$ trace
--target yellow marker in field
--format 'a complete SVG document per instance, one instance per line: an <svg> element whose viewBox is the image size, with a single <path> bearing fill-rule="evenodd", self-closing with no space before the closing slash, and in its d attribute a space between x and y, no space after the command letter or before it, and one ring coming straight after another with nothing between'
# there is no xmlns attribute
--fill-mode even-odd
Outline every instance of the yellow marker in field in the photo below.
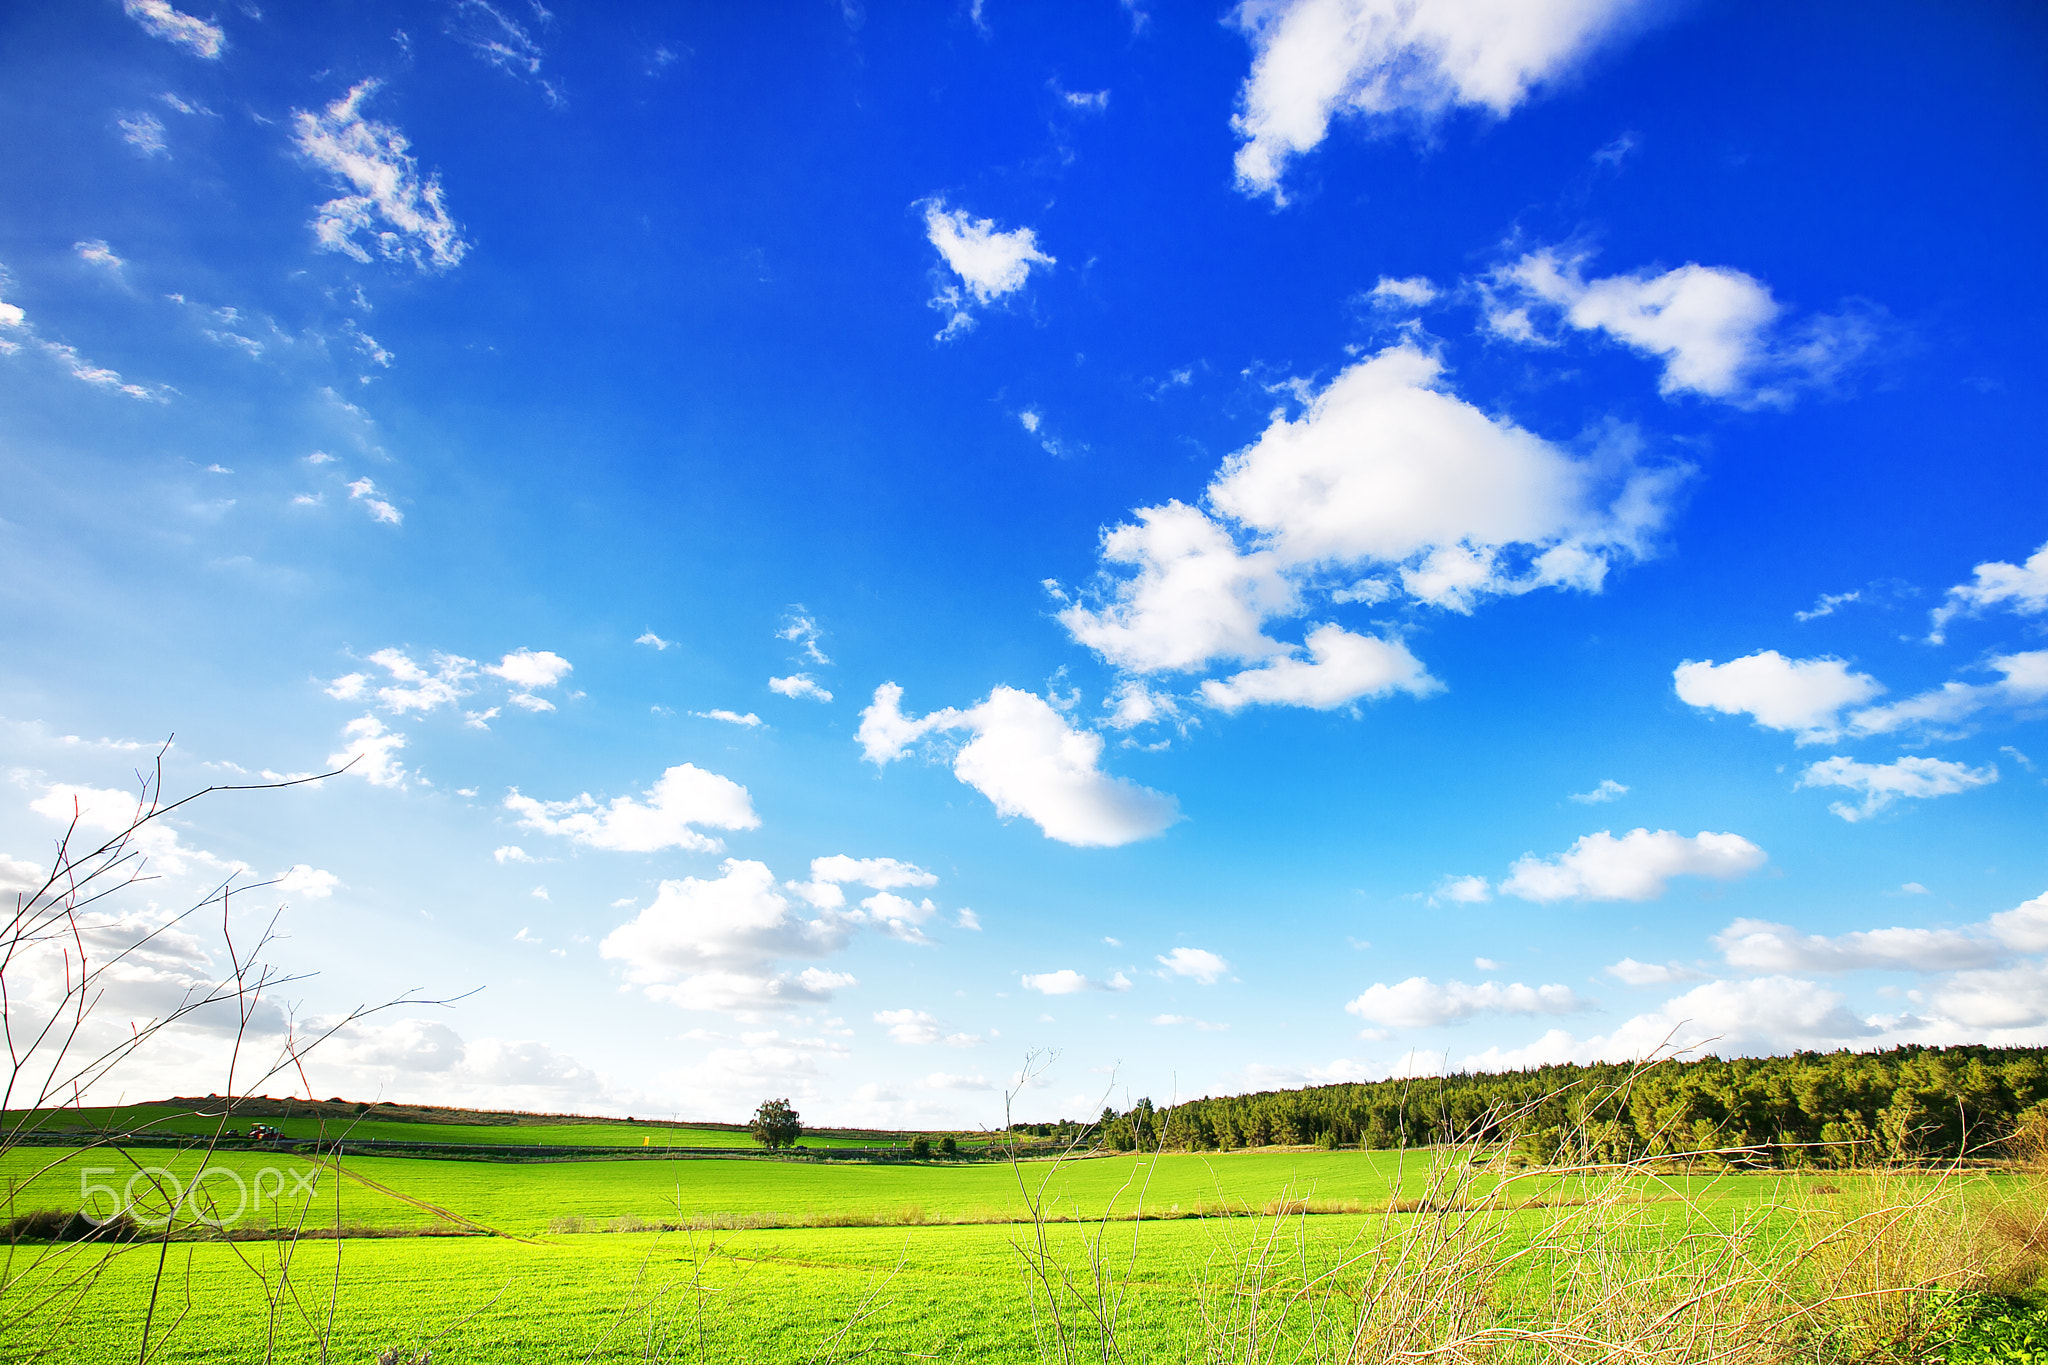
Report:
<svg viewBox="0 0 2048 1365"><path fill-rule="evenodd" d="M651 1142L651 1136L643 1136L643 1146L648 1146Z"/></svg>

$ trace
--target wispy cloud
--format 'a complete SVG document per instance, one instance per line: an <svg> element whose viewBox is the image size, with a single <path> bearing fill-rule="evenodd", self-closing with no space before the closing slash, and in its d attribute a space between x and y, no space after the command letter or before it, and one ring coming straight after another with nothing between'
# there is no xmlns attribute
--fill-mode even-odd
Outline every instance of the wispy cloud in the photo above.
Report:
<svg viewBox="0 0 2048 1365"><path fill-rule="evenodd" d="M458 265L469 247L448 211L438 176L422 176L404 135L393 126L365 119L361 109L380 83L366 78L320 112L294 111L295 144L302 155L354 190L320 205L312 224L319 246L367 264L375 254L389 261L409 261L422 270L446 270Z"/></svg>
<svg viewBox="0 0 2048 1365"><path fill-rule="evenodd" d="M124 12L151 35L172 43L204 59L217 60L225 46L225 35L222 28L177 10L165 0L124 0Z"/></svg>

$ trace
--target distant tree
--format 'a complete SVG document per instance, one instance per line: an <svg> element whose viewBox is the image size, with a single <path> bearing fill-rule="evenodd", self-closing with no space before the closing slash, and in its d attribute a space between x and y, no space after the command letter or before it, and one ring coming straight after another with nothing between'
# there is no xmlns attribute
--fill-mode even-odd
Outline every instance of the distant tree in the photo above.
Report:
<svg viewBox="0 0 2048 1365"><path fill-rule="evenodd" d="M793 1146L803 1132L800 1116L791 1106L787 1098L764 1101L758 1108L750 1124L749 1131L754 1140L771 1150Z"/></svg>
<svg viewBox="0 0 2048 1365"><path fill-rule="evenodd" d="M950 1157L957 1154L958 1146L956 1139L949 1135L941 1138L940 1150L943 1155Z"/></svg>
<svg viewBox="0 0 2048 1365"><path fill-rule="evenodd" d="M913 1158L921 1160L930 1158L931 1152L931 1143L929 1137L922 1135L918 1135L911 1140L910 1147L910 1152Z"/></svg>

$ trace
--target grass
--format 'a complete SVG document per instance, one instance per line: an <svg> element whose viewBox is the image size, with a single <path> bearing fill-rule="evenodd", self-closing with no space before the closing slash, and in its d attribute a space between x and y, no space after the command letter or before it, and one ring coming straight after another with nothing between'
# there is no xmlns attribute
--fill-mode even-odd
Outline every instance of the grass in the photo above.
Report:
<svg viewBox="0 0 2048 1365"><path fill-rule="evenodd" d="M1464 1148L1403 1154L1304 1150L1108 1156L1050 1164L817 1164L708 1159L517 1163L349 1156L335 1169L269 1152L217 1154L204 1189L227 1199L275 1169L268 1207L239 1226L278 1229L254 1240L12 1245L0 1275L0 1360L134 1361L147 1319L154 1360L370 1360L389 1348L432 1349L437 1362L672 1360L819 1361L863 1356L970 1361L1184 1360L1378 1365L1398 1360L1692 1365L1936 1361L1932 1348L1978 1310L1957 1293L2012 1292L2048 1250L2048 1230L2024 1173L1696 1174L1644 1168L1514 1176ZM141 1164L191 1182L200 1154L145 1148L111 1178L112 1151L20 1150L0 1158L15 1209L76 1207L81 1170L120 1185ZM497 1232L502 1236L293 1238L305 1227ZM1983 1352L2033 1350L2024 1311ZM1954 1354L1952 1364L2033 1356Z"/></svg>
<svg viewBox="0 0 2048 1365"><path fill-rule="evenodd" d="M758 1149L746 1130L619 1122L441 1123L295 1114L284 1118L236 1117L231 1126L245 1131L251 1122L266 1122L291 1138L347 1138L471 1145L550 1146L692 1147ZM220 1129L220 1119L163 1104L0 1113L0 1124L33 1132L83 1131L209 1137ZM907 1137L807 1133L802 1140L806 1147L840 1149L897 1149L907 1144Z"/></svg>

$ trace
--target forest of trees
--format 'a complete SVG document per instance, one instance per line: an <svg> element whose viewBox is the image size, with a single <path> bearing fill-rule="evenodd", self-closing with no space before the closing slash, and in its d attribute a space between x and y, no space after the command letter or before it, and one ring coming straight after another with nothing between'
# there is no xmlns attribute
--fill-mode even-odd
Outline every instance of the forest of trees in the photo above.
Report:
<svg viewBox="0 0 2048 1365"><path fill-rule="evenodd" d="M2048 1127L2048 1048L1906 1047L1877 1053L1801 1053L1785 1057L1671 1060L1649 1065L1554 1066L1518 1072L1335 1085L1195 1100L1162 1110L1145 1098L1124 1114L1106 1108L1093 1134L1107 1146L1211 1150L1284 1144L1381 1149L1472 1139L1512 1141L1516 1153L1537 1164L1565 1159L1616 1160L1685 1152L1722 1152L1736 1164L1839 1167L1993 1154L2021 1125Z"/></svg>

